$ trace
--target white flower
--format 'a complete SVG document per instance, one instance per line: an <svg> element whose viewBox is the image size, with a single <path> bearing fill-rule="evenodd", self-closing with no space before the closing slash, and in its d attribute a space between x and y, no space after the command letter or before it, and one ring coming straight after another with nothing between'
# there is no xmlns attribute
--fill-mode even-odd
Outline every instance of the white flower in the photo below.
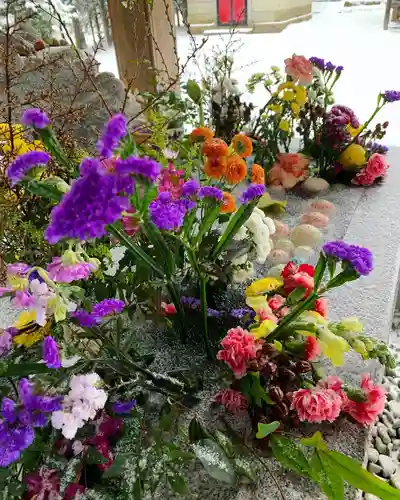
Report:
<svg viewBox="0 0 400 500"><path fill-rule="evenodd" d="M81 441L76 439L72 445L73 452L75 456L80 454L85 448L85 447Z"/></svg>
<svg viewBox="0 0 400 500"><path fill-rule="evenodd" d="M74 366L81 358L81 357L76 355L70 358L62 358L61 365L62 363L62 367L67 368Z"/></svg>
<svg viewBox="0 0 400 500"><path fill-rule="evenodd" d="M65 438L69 439L73 439L77 432L79 428L84 425L84 421L76 418L70 413L61 411L57 411L52 414L51 420L53 427L56 429L60 429Z"/></svg>
<svg viewBox="0 0 400 500"><path fill-rule="evenodd" d="M240 269L236 270L233 274L233 281L237 283L241 283L246 281L250 279L254 276L254 268L253 264L249 262L247 265L246 269Z"/></svg>

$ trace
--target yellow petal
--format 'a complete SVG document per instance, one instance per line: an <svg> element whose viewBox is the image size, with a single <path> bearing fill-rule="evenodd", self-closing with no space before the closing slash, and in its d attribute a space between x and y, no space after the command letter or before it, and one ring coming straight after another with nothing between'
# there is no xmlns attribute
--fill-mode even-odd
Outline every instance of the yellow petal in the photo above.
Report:
<svg viewBox="0 0 400 500"><path fill-rule="evenodd" d="M332 363L335 366L342 366L344 363L344 353L349 351L350 347L348 343L342 338L333 334L328 328L324 328L319 331L318 338L322 352Z"/></svg>
<svg viewBox="0 0 400 500"><path fill-rule="evenodd" d="M295 333L299 335L300 335L307 337L316 335L314 333L307 330L296 330Z"/></svg>
<svg viewBox="0 0 400 500"><path fill-rule="evenodd" d="M250 333L256 337L258 340L267 336L276 328L276 324L273 321L269 320L264 320L259 327L250 330Z"/></svg>
<svg viewBox="0 0 400 500"><path fill-rule="evenodd" d="M290 126L289 122L286 120L281 120L279 124L279 127L282 131L289 132Z"/></svg>
<svg viewBox="0 0 400 500"><path fill-rule="evenodd" d="M13 326L18 329L21 329L25 327L29 324L36 321L36 312L33 310L30 311L25 311L21 312L21 313L16 321Z"/></svg>
<svg viewBox="0 0 400 500"><path fill-rule="evenodd" d="M267 300L267 296L263 295L259 295L257 296L250 296L246 297L246 304L255 311L264 310L267 306L268 308Z"/></svg>
<svg viewBox="0 0 400 500"><path fill-rule="evenodd" d="M266 277L258 280L254 282L246 289L245 294L247 296L252 296L261 295L269 291L273 291L281 287L283 283L278 279L270 277Z"/></svg>
<svg viewBox="0 0 400 500"><path fill-rule="evenodd" d="M282 352L283 348L283 347L282 343L276 340L274 340L273 345L273 346L278 352Z"/></svg>

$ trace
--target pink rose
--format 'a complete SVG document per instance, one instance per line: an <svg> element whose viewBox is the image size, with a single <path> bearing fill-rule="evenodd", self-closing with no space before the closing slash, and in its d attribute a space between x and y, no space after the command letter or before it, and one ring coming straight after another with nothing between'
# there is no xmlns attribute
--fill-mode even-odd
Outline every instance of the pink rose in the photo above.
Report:
<svg viewBox="0 0 400 500"><path fill-rule="evenodd" d="M342 405L342 399L336 392L331 389L301 389L293 393L291 408L297 411L298 416L301 421L320 423L324 421L333 422L339 416Z"/></svg>
<svg viewBox="0 0 400 500"><path fill-rule="evenodd" d="M378 415L382 413L384 409L386 400L386 393L383 387L379 385L374 385L369 374L363 375L360 387L364 394L364 401L358 402L352 400L347 397L344 406L344 410L358 422L366 426L372 424Z"/></svg>
<svg viewBox="0 0 400 500"><path fill-rule="evenodd" d="M230 389L226 389L220 391L214 396L213 401L224 406L228 410L233 413L238 413L247 409L248 407L248 400L241 392Z"/></svg>
<svg viewBox="0 0 400 500"><path fill-rule="evenodd" d="M314 310L319 313L319 314L325 318L326 318L328 310L328 302L326 298L322 297L315 301Z"/></svg>
<svg viewBox="0 0 400 500"><path fill-rule="evenodd" d="M385 161L385 157L378 153L374 153L369 159L365 171L367 174L372 176L375 178L383 176L386 174L386 170L389 168Z"/></svg>
<svg viewBox="0 0 400 500"><path fill-rule="evenodd" d="M258 350L262 349L262 342L256 340L255 336L240 327L229 329L225 338L221 342L222 349L217 354L217 359L225 362L233 371L236 378L241 378L246 374L247 366L247 362L255 358Z"/></svg>
<svg viewBox="0 0 400 500"><path fill-rule="evenodd" d="M292 77L293 81L296 82L298 81L300 85L311 85L313 78L312 69L312 65L307 58L295 54L290 58L285 59L285 68L286 74Z"/></svg>
<svg viewBox="0 0 400 500"><path fill-rule="evenodd" d="M306 343L305 350L304 354L307 361L311 361L315 359L320 354L321 350L318 340L313 336L308 336L306 339Z"/></svg>

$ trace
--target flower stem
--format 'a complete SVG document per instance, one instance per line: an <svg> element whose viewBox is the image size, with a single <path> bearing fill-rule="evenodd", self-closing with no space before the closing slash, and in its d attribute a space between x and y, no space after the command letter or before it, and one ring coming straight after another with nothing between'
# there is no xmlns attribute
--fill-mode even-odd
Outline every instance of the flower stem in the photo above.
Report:
<svg viewBox="0 0 400 500"><path fill-rule="evenodd" d="M203 336L205 347L206 352L208 359L212 360L212 354L208 334L208 328L207 305L207 301L206 290L207 278L201 275L200 276L200 293L201 309L203 321Z"/></svg>

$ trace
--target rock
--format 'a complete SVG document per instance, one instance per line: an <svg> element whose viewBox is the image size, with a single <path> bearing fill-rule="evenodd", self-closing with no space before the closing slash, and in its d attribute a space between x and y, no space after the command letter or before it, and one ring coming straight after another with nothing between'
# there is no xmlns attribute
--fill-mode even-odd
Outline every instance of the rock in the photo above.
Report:
<svg viewBox="0 0 400 500"><path fill-rule="evenodd" d="M391 476L396 470L398 466L395 461L391 458L385 455L381 454L379 457L378 461L382 468L382 473L384 477L391 477Z"/></svg>
<svg viewBox="0 0 400 500"><path fill-rule="evenodd" d="M386 444L383 443L380 437L377 437L375 442L375 446L378 451L380 454L384 454L387 452L387 448Z"/></svg>
<svg viewBox="0 0 400 500"><path fill-rule="evenodd" d="M314 252L314 251L311 247L305 246L299 246L294 249L293 253L293 257L300 260L301 261L308 261L313 256Z"/></svg>
<svg viewBox="0 0 400 500"><path fill-rule="evenodd" d="M384 444L388 445L391 441L391 440L386 427L384 424L380 423L379 422L377 426L378 430L378 434Z"/></svg>
<svg viewBox="0 0 400 500"><path fill-rule="evenodd" d="M390 401L389 404L389 409L395 417L400 417L400 402L398 401Z"/></svg>
<svg viewBox="0 0 400 500"><path fill-rule="evenodd" d="M364 497L364 500L380 500L379 498L374 495L367 493L366 493Z"/></svg>
<svg viewBox="0 0 400 500"><path fill-rule="evenodd" d="M308 246L313 248L317 247L321 244L322 240L322 234L320 230L309 224L302 224L295 227L290 233L290 237L295 246Z"/></svg>
<svg viewBox="0 0 400 500"><path fill-rule="evenodd" d="M388 433L390 437L395 438L396 438L397 434L395 429L391 428L388 428Z"/></svg>
<svg viewBox="0 0 400 500"><path fill-rule="evenodd" d="M308 212L310 213L303 214L300 220L301 224L309 224L317 228L322 229L328 227L329 223L329 218L325 215L319 212Z"/></svg>
<svg viewBox="0 0 400 500"><path fill-rule="evenodd" d="M392 387L389 388L389 391L387 395L387 400L388 398L390 404L394 399L395 403L399 398L399 389L392 386ZM400 404L399 402L398 411L398 415L395 416L400 416ZM390 407L391 409L390 405L389 403L389 409Z"/></svg>
<svg viewBox="0 0 400 500"><path fill-rule="evenodd" d="M376 426L373 426L371 430L371 436L375 438L377 437L377 430Z"/></svg>
<svg viewBox="0 0 400 500"><path fill-rule="evenodd" d="M280 265L276 265L270 268L267 273L267 276L272 277L280 278L281 277L281 273L284 267L284 264L278 264Z"/></svg>
<svg viewBox="0 0 400 500"><path fill-rule="evenodd" d="M380 416L380 418L383 423L387 428L391 428L392 426L391 422L387 416L383 414L383 415Z"/></svg>
<svg viewBox="0 0 400 500"><path fill-rule="evenodd" d="M400 449L400 439L395 439L392 441L393 445L393 449L395 450Z"/></svg>
<svg viewBox="0 0 400 500"><path fill-rule="evenodd" d="M392 415L389 411L385 409L383 413L383 415L385 415L390 422L392 425L394 421L394 419Z"/></svg>
<svg viewBox="0 0 400 500"><path fill-rule="evenodd" d="M302 183L301 188L305 193L311 196L313 196L328 190L330 186L328 182L323 179L315 177L311 177L307 179Z"/></svg>
<svg viewBox="0 0 400 500"><path fill-rule="evenodd" d="M379 457L379 452L374 448L368 448L367 453L369 462L375 463L378 461Z"/></svg>
<svg viewBox="0 0 400 500"><path fill-rule="evenodd" d="M294 243L290 240L286 238L282 238L274 241L274 249L282 250L286 252L290 255L294 251L295 247Z"/></svg>
<svg viewBox="0 0 400 500"><path fill-rule="evenodd" d="M390 482L395 488L400 489L400 471L398 470L397 472L390 477Z"/></svg>
<svg viewBox="0 0 400 500"><path fill-rule="evenodd" d="M370 463L368 466L368 469L371 473L376 474L380 474L382 471L382 467L374 463Z"/></svg>
<svg viewBox="0 0 400 500"><path fill-rule="evenodd" d="M309 203L309 211L312 212L318 212L323 214L329 217L333 215L335 211L335 208L334 204L327 200L321 199L317 199L312 201Z"/></svg>
<svg viewBox="0 0 400 500"><path fill-rule="evenodd" d="M388 444L387 447L387 448L389 455L390 456L393 450L393 444L392 442Z"/></svg>
<svg viewBox="0 0 400 500"><path fill-rule="evenodd" d="M268 262L274 266L280 264L287 264L290 260L290 256L286 251L277 249L273 249L268 256Z"/></svg>
<svg viewBox="0 0 400 500"><path fill-rule="evenodd" d="M282 221L276 219L272 219L275 225L275 232L270 236L274 239L279 239L288 236L290 231L289 228L288 224L282 222Z"/></svg>

